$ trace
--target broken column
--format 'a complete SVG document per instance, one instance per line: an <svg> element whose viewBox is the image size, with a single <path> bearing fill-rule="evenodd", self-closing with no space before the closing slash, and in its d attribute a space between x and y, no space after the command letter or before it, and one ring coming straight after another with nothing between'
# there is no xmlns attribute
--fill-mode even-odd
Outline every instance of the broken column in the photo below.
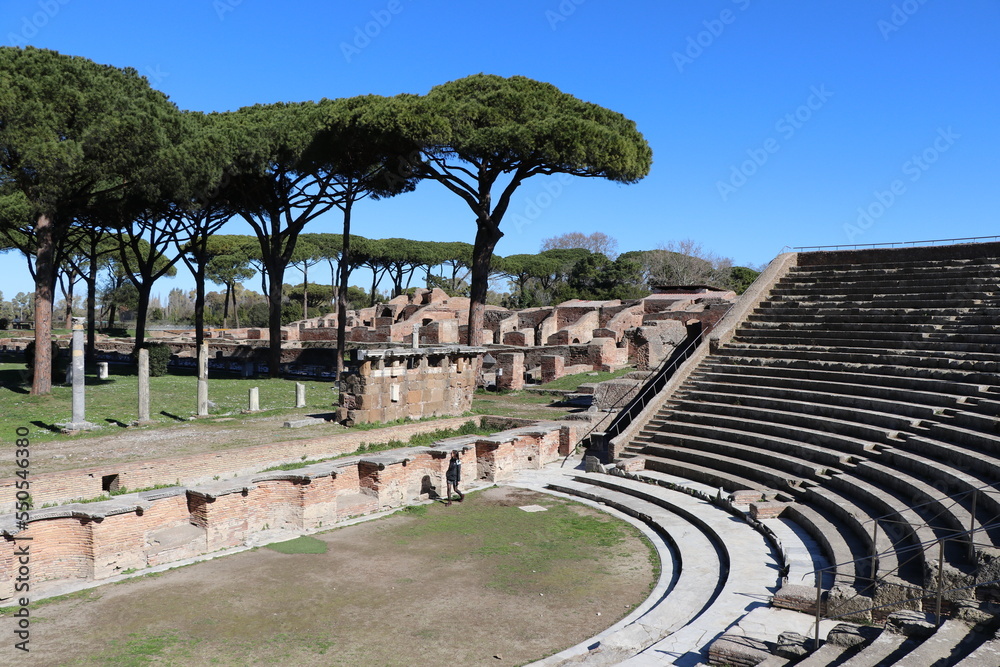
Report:
<svg viewBox="0 0 1000 667"><path fill-rule="evenodd" d="M60 425L63 429L71 431L92 429L97 427L85 420L85 379L84 356L84 319L73 317L73 327L70 372L70 377L72 385L72 422Z"/></svg>
<svg viewBox="0 0 1000 667"><path fill-rule="evenodd" d="M108 362L98 362L97 366L98 370L98 379L104 380L109 378L109 366Z"/></svg>
<svg viewBox="0 0 1000 667"><path fill-rule="evenodd" d="M138 355L138 423L142 424L150 421L149 394L149 353L148 349L140 349Z"/></svg>
<svg viewBox="0 0 1000 667"><path fill-rule="evenodd" d="M259 405L259 387L254 387L249 390L249 401L248 410L251 412L256 412L260 410Z"/></svg>
<svg viewBox="0 0 1000 667"><path fill-rule="evenodd" d="M209 412L208 387L208 360L209 348L207 343L202 343L198 351L197 367L198 371L197 406L197 415L200 417L207 416Z"/></svg>
<svg viewBox="0 0 1000 667"><path fill-rule="evenodd" d="M306 406L305 397L305 384L296 381L295 394L296 397L295 402L295 408L302 408Z"/></svg>

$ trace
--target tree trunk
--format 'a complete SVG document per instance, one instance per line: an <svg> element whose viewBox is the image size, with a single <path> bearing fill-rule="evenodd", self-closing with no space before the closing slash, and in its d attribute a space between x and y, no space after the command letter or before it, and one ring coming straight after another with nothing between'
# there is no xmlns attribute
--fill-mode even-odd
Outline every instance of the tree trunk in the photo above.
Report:
<svg viewBox="0 0 1000 667"><path fill-rule="evenodd" d="M371 291L370 296L370 306L375 306L376 302L376 288L379 280L379 276L377 270L373 267L373 279Z"/></svg>
<svg viewBox="0 0 1000 667"><path fill-rule="evenodd" d="M65 324L64 328L72 330L73 326L73 311L74 289L75 280L73 276L72 269L66 272L67 279L67 287L64 291L64 298L66 302L64 317Z"/></svg>
<svg viewBox="0 0 1000 667"><path fill-rule="evenodd" d="M336 355L336 375L338 388L342 389L342 375L344 368L344 353L346 345L346 330L348 303L347 292L350 273L350 238L351 216L353 202L349 197L344 206L343 235L343 244L339 269L339 283L337 291L337 322Z"/></svg>
<svg viewBox="0 0 1000 667"><path fill-rule="evenodd" d="M94 362L96 353L96 307L97 275L98 271L96 242L92 241L91 249L89 260L88 275L86 279L87 285L87 332L86 357Z"/></svg>
<svg viewBox="0 0 1000 667"><path fill-rule="evenodd" d="M52 358L51 353L51 333L53 298L55 277L54 264L55 234L54 223L46 214L40 214L36 222L35 231L37 244L36 259L36 287L34 305L35 352L31 395L46 395L51 393Z"/></svg>
<svg viewBox="0 0 1000 667"><path fill-rule="evenodd" d="M490 265L495 246L503 235L498 226L488 219L481 218L478 223L478 228L473 253L473 261L471 278L470 303L468 325L468 345L478 346L483 344L483 332L485 308L488 289Z"/></svg>
<svg viewBox="0 0 1000 667"><path fill-rule="evenodd" d="M309 319L308 310L308 264L307 262L303 264L303 319Z"/></svg>
<svg viewBox="0 0 1000 667"><path fill-rule="evenodd" d="M284 266L280 259L276 257L273 262L269 262L267 266L268 279L269 321L269 377L276 378L280 376L281 350L282 345L281 334L282 297L283 276Z"/></svg>
<svg viewBox="0 0 1000 667"><path fill-rule="evenodd" d="M224 303L223 324L224 328L228 328L229 305L230 301L230 296L232 292L232 282L225 282L226 290L224 298Z"/></svg>
<svg viewBox="0 0 1000 667"><path fill-rule="evenodd" d="M143 280L138 288L139 295L136 319L135 342L133 350L136 352L141 349L144 343L146 323L152 285L151 281Z"/></svg>
<svg viewBox="0 0 1000 667"><path fill-rule="evenodd" d="M235 328L240 329L240 323L238 309L237 294L235 290L235 283L233 283L231 287L232 301L233 313L235 321Z"/></svg>
<svg viewBox="0 0 1000 667"><path fill-rule="evenodd" d="M200 354L201 347L205 337L205 323L204 319L205 301L205 261L195 258L195 267L196 295L194 309L196 336L196 350ZM204 244L199 254L201 258L205 258Z"/></svg>

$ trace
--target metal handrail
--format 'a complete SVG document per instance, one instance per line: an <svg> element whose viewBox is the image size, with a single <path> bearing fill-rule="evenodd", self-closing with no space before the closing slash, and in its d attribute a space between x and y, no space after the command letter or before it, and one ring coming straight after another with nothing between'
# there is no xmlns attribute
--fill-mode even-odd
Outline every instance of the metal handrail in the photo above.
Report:
<svg viewBox="0 0 1000 667"><path fill-rule="evenodd" d="M654 383L666 373L668 379L676 369L677 365L689 357L688 350L694 346L707 339L707 335L711 328L709 328L688 341L686 345L679 352L676 350L662 362L660 366L642 387L637 395L630 399L624 411L620 411L614 417L605 433L609 433L611 428L618 427L624 419L623 413L630 412L635 402L641 397L646 397ZM563 460L562 467L579 445L592 436L603 423L604 418L595 424L581 437ZM630 392L624 392L609 410L614 411L628 396ZM665 381L654 391L654 395L665 385ZM617 430L615 435L619 434L621 430ZM631 415L627 421L631 423Z"/></svg>
<svg viewBox="0 0 1000 667"><path fill-rule="evenodd" d="M820 246L813 246L793 247L792 249L797 251L814 250L839 249L848 248L852 249L865 248L888 248L900 246L913 246L923 244L952 243L957 243L971 241L981 241L987 239L1000 239L1000 236L992 236L972 237L915 241L891 242L868 244L851 244Z"/></svg>
<svg viewBox="0 0 1000 667"><path fill-rule="evenodd" d="M643 387L615 417L605 431L608 438L619 435L625 426L630 424L634 415L639 413L649 404L651 397L659 393L681 364L688 359L706 339L710 329L700 333L688 342L679 352L675 352L663 362L661 366L647 381Z"/></svg>
<svg viewBox="0 0 1000 667"><path fill-rule="evenodd" d="M973 585L944 589L942 585L944 568L944 545L950 541L962 541L965 536L971 536L1000 528L1000 521L932 540L926 541L903 547L876 553L871 556L860 558L815 569L802 575L803 579L813 574L817 582L814 648L819 648L819 629L822 615L822 597L824 577L832 576L834 586L837 581L837 570L842 567L875 560L880 556L892 553L896 555L909 551L918 550L924 552L930 547L937 545L939 550L938 586L933 592L902 600L895 600L891 603L880 605L871 605L863 609L856 609L834 616L824 616L831 620L853 615L861 611L870 611L897 606L902 603L936 597L936 623L939 627L941 620L941 604L943 593L964 590L994 583L1000 583L1000 580L984 582L977 582ZM902 563L897 562L897 566L881 574L873 567L871 571L871 585L876 586L881 581L885 581L887 577L898 573ZM994 488L994 485L988 485L954 496L946 496L953 499L959 496L989 488ZM993 542L979 542L979 546L993 547ZM969 539L973 549L977 545L976 541ZM852 599L859 598L861 594L856 594ZM858 577L851 577L855 582Z"/></svg>

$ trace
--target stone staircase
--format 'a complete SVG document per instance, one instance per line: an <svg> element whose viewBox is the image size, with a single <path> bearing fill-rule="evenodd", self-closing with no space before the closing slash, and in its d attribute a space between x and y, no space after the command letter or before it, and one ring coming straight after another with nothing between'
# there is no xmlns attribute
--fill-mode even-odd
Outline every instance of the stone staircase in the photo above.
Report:
<svg viewBox="0 0 1000 667"><path fill-rule="evenodd" d="M934 599L919 600L943 582L946 611L970 610L980 606L974 585L1000 578L994 563L1000 555L1000 304L1000 243L932 248L801 254L720 344L693 369L623 449L644 462L647 475L667 475L755 499L750 512L794 521L814 539L831 569L826 580L814 572L805 585L824 581L824 613L880 622L896 610L934 611ZM907 664L1000 664L974 661L978 654L996 656L996 640L959 620L948 620L935 632L904 635L887 631L861 648L828 644L798 665Z"/></svg>

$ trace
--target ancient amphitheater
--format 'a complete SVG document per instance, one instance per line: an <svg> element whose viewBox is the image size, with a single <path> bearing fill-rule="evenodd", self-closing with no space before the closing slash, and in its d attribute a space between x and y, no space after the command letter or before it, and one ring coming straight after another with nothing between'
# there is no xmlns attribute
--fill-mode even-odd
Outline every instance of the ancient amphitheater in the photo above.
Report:
<svg viewBox="0 0 1000 667"><path fill-rule="evenodd" d="M610 474L581 474L546 482L552 489L600 502L641 519L661 533L675 566L647 610L589 643L548 660L544 664L645 664L819 665L1000 665L997 607L1000 524L1000 349L1000 243L930 247L788 254L779 256L731 312L628 425L614 424L599 442Z"/></svg>
<svg viewBox="0 0 1000 667"><path fill-rule="evenodd" d="M53 578L101 578L124 564L133 566L236 544L262 522L308 528L329 517L401 505L422 492L421 485L442 475L445 450L458 446L483 481L515 484L574 497L640 524L662 556L662 576L650 598L629 616L591 639L541 661L538 665L737 665L862 666L1000 666L1000 380L1000 242L940 246L792 253L779 255L718 325L653 377L647 390L590 437L585 466L559 465L584 429L558 424L522 425L488 438L473 436L439 446L319 464L291 473L252 473L194 489L167 490L80 507L62 506L35 515L26 528L3 524L5 569L10 572L13 539L20 530L33 531L40 555L49 539L52 557L35 565ZM59 536L69 534L83 546L75 547Z"/></svg>

